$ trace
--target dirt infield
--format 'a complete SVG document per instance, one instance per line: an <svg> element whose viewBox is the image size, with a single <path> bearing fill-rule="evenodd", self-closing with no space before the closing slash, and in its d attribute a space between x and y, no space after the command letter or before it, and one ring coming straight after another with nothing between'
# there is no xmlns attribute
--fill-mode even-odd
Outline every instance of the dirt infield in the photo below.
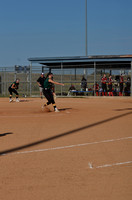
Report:
<svg viewBox="0 0 132 200"><path fill-rule="evenodd" d="M3 200L86 200L131 200L132 196L132 98L103 98L59 98L56 100L60 113L54 113L51 105L50 112L41 109L42 104L46 101L38 98L23 99L18 104L17 102L9 103L8 98L0 98L0 199Z"/></svg>

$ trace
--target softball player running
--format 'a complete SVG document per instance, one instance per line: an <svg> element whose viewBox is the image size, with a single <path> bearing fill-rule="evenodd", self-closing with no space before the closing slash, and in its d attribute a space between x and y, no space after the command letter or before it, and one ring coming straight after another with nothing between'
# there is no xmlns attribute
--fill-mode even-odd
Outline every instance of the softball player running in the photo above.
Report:
<svg viewBox="0 0 132 200"><path fill-rule="evenodd" d="M48 73L44 82L44 86L43 93L46 98L48 101L46 104L44 104L43 108L52 103L53 107L54 107L54 111L56 112L60 112L59 111L56 106L53 95L53 92L51 88L52 84L54 84L64 86L64 84L56 82L52 80L53 78L53 74L52 73Z"/></svg>
<svg viewBox="0 0 132 200"><path fill-rule="evenodd" d="M9 102L10 102L14 101L12 99L12 93L15 93L16 95L16 102L19 102L19 98L18 100L19 95L17 91L17 90L19 86L19 81L21 80L17 79L16 80L16 81L11 84L8 89L8 90L10 94L10 98Z"/></svg>

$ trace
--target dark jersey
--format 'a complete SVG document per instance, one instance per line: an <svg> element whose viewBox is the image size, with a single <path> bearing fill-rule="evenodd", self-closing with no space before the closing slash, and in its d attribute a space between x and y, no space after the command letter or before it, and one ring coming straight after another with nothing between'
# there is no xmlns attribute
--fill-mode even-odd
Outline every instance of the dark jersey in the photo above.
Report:
<svg viewBox="0 0 132 200"><path fill-rule="evenodd" d="M19 85L19 83L13 82L10 86L11 89L13 85L15 85L15 89L18 89Z"/></svg>
<svg viewBox="0 0 132 200"><path fill-rule="evenodd" d="M43 87L45 79L45 77L41 78L43 77L39 77L37 81L41 86L39 87Z"/></svg>
<svg viewBox="0 0 132 200"><path fill-rule="evenodd" d="M82 78L81 83L81 87L85 88L86 86L87 88L87 80L84 78Z"/></svg>
<svg viewBox="0 0 132 200"><path fill-rule="evenodd" d="M44 90L46 88L47 89L51 89L51 83L49 82L49 78L46 78L44 82Z"/></svg>

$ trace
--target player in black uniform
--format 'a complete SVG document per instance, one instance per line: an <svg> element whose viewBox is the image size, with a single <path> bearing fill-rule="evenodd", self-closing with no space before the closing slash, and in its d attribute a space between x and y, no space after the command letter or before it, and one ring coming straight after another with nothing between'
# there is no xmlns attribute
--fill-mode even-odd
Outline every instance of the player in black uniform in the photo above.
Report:
<svg viewBox="0 0 132 200"><path fill-rule="evenodd" d="M42 108L43 108L52 103L53 107L54 107L54 111L56 112L60 112L59 111L56 106L53 95L53 91L51 86L53 85L51 84L55 84L64 86L64 84L56 82L52 80L53 78L53 74L52 73L48 73L46 78L44 82L44 86L43 93L46 98L48 101Z"/></svg>
<svg viewBox="0 0 132 200"><path fill-rule="evenodd" d="M43 96L42 98L43 91L43 87L45 79L44 74L45 73L41 73L41 76L38 78L37 82L39 86L40 94L42 100Z"/></svg>
<svg viewBox="0 0 132 200"><path fill-rule="evenodd" d="M19 95L17 91L18 87L19 89L19 84L20 80L19 79L15 79L17 80L11 84L8 89L8 90L10 94L10 98L9 102L10 102L14 101L12 99L12 93L15 93L16 95L16 102L19 102L19 98L18 100Z"/></svg>

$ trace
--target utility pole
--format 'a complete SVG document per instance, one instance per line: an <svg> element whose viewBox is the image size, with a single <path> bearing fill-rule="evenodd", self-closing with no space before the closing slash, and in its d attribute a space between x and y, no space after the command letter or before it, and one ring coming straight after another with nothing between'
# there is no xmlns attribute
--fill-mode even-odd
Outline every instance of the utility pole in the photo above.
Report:
<svg viewBox="0 0 132 200"><path fill-rule="evenodd" d="M88 56L87 47L87 0L85 0L85 56ZM86 68L84 68L84 75L86 75Z"/></svg>
<svg viewBox="0 0 132 200"><path fill-rule="evenodd" d="M85 0L85 55L88 56L87 43L87 0Z"/></svg>

